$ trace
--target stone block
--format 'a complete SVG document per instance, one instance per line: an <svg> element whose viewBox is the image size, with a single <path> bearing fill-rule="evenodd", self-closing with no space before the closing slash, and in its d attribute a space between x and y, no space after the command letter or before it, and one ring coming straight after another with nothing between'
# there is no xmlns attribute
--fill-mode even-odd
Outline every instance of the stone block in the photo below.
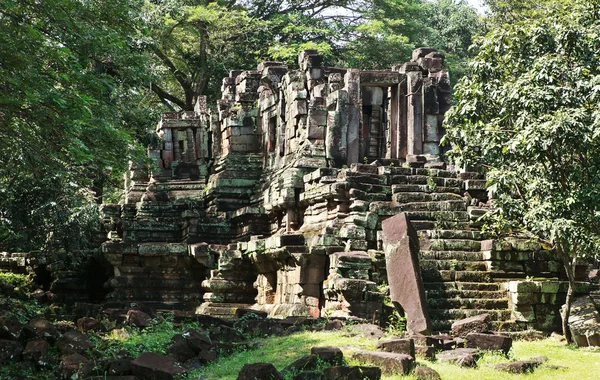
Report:
<svg viewBox="0 0 600 380"><path fill-rule="evenodd" d="M413 339L407 339L395 338L382 341L378 342L376 347L379 350L401 354L411 355L409 356L415 357L415 347Z"/></svg>
<svg viewBox="0 0 600 380"><path fill-rule="evenodd" d="M458 365L462 367L475 367L479 354L478 350L473 348L456 348L458 349L440 352L437 356L437 360L441 362L446 362Z"/></svg>
<svg viewBox="0 0 600 380"><path fill-rule="evenodd" d="M512 338L507 337L499 335L491 334L473 333L469 333L466 337L468 347L486 350L502 351L502 352L507 355L512 346Z"/></svg>
<svg viewBox="0 0 600 380"><path fill-rule="evenodd" d="M466 337L469 333L474 332L480 333L489 331L490 327L490 314L485 313L470 317L454 322L451 327L452 331L452 335L456 337Z"/></svg>
<svg viewBox="0 0 600 380"><path fill-rule="evenodd" d="M386 266L390 291L390 297L392 301L398 303L403 309L407 318L407 330L411 333L429 333L431 329L431 322L429 318L425 293L418 260L419 250L419 240L415 230L410 223L405 213L401 213L393 217L387 219L382 223L383 233L383 242L386 259Z"/></svg>
<svg viewBox="0 0 600 380"><path fill-rule="evenodd" d="M325 379L330 380L379 380L381 377L381 369L377 367L363 366L337 366L328 368L324 371Z"/></svg>
<svg viewBox="0 0 600 380"><path fill-rule="evenodd" d="M351 356L356 360L362 363L367 363L375 365L381 368L382 373L390 375L395 374L408 375L414 366L414 358L408 355L386 352L358 351Z"/></svg>

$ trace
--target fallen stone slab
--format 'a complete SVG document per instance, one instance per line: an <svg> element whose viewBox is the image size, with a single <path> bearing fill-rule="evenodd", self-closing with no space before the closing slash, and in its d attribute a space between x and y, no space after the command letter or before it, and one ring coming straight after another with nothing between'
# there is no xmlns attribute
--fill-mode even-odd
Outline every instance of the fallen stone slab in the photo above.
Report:
<svg viewBox="0 0 600 380"><path fill-rule="evenodd" d="M28 341L23 352L23 359L26 360L32 361L37 364L41 364L46 362L48 354L49 346L48 342L41 340Z"/></svg>
<svg viewBox="0 0 600 380"><path fill-rule="evenodd" d="M378 342L376 349L383 351L396 353L409 355L415 358L415 349L414 340L412 339L393 338L383 341Z"/></svg>
<svg viewBox="0 0 600 380"><path fill-rule="evenodd" d="M63 355L67 355L75 353L82 353L86 350L92 348L94 345L90 341L87 336L76 330L71 330L62 335L56 342L56 347Z"/></svg>
<svg viewBox="0 0 600 380"><path fill-rule="evenodd" d="M502 363L497 364L493 367L497 370L514 374L518 374L531 373L541 364L541 362L535 361L514 361L516 362Z"/></svg>
<svg viewBox="0 0 600 380"><path fill-rule="evenodd" d="M437 355L437 360L441 362L446 362L454 364L465 367L475 367L479 354L478 350L473 348L460 348L448 351L444 351L438 354Z"/></svg>
<svg viewBox="0 0 600 380"><path fill-rule="evenodd" d="M455 337L460 337L464 338L470 333L482 333L486 332L490 330L490 315L486 313L470 317L460 320L454 322L451 327L452 335Z"/></svg>
<svg viewBox="0 0 600 380"><path fill-rule="evenodd" d="M23 350L23 346L20 342L11 340L0 340L0 363L7 363L16 361L20 360Z"/></svg>
<svg viewBox="0 0 600 380"><path fill-rule="evenodd" d="M6 318L2 317L4 318L0 318L0 339L15 340L19 339L20 334L22 329L24 325L15 318L14 317L10 318Z"/></svg>
<svg viewBox="0 0 600 380"><path fill-rule="evenodd" d="M47 340L49 343L53 343L59 338L60 334L54 325L47 320L38 318L31 320L22 328L22 333L26 340L41 339Z"/></svg>
<svg viewBox="0 0 600 380"><path fill-rule="evenodd" d="M61 379L83 378L87 378L91 374L92 370L92 363L85 357L77 353L75 353L64 358L60 363L58 367L55 372L57 377Z"/></svg>
<svg viewBox="0 0 600 380"><path fill-rule="evenodd" d="M419 345L421 346L415 346L415 358L430 360L434 360L436 356L436 351L435 347L431 346L425 346Z"/></svg>
<svg viewBox="0 0 600 380"><path fill-rule="evenodd" d="M380 380L382 371L379 367L365 366L337 366L335 367L330 367L324 371L324 376L326 380Z"/></svg>
<svg viewBox="0 0 600 380"><path fill-rule="evenodd" d="M341 365L343 361L343 353L340 348L336 347L328 346L322 347L315 347L311 348L311 354L314 355L324 362L335 366L337 365Z"/></svg>
<svg viewBox="0 0 600 380"><path fill-rule="evenodd" d="M159 354L147 352L142 354L131 363L133 375L146 379L163 380L171 380L178 375L184 374L187 371L177 363L174 358Z"/></svg>
<svg viewBox="0 0 600 380"><path fill-rule="evenodd" d="M484 350L495 350L502 351L506 355L510 350L512 346L512 338L499 335L491 334L473 333L469 333L466 338L468 348L476 348Z"/></svg>
<svg viewBox="0 0 600 380"><path fill-rule="evenodd" d="M244 365L238 375L237 380L253 380L257 379L266 380L282 380L283 378L281 374L277 370L271 363L255 363L253 364L248 364Z"/></svg>
<svg viewBox="0 0 600 380"><path fill-rule="evenodd" d="M305 371L311 371L317 369L319 361L318 355L307 355L302 357L285 367L282 371L283 374L292 373L297 373Z"/></svg>
<svg viewBox="0 0 600 380"><path fill-rule="evenodd" d="M375 365L381 368L382 372L386 374L394 374L399 373L404 375L408 375L414 366L414 358L409 355L386 352L360 351L353 354L353 358L363 363L367 363Z"/></svg>
<svg viewBox="0 0 600 380"><path fill-rule="evenodd" d="M440 376L438 372L428 367L422 366L418 366L413 372L413 377L418 380L441 380Z"/></svg>
<svg viewBox="0 0 600 380"><path fill-rule="evenodd" d="M145 328L149 326L152 320L151 316L144 312L136 309L132 309L127 312L126 319L129 326L137 327L141 328Z"/></svg>
<svg viewBox="0 0 600 380"><path fill-rule="evenodd" d="M431 331L431 321L429 317L426 297L419 264L419 239L417 234L404 212L382 221L382 232L383 246L385 253L387 274L390 292L390 298L393 303L399 304L404 311L407 319L406 326L409 333L421 333L428 335Z"/></svg>

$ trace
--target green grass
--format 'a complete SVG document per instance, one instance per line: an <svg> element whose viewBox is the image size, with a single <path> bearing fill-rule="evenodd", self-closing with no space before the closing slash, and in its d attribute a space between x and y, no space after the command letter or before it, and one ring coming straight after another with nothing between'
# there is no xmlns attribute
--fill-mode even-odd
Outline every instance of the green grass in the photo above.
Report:
<svg viewBox="0 0 600 380"><path fill-rule="evenodd" d="M124 350L128 352L134 358L145 352L152 352L164 354L168 346L172 343L171 339L174 335L184 333L190 329L200 330L199 325L195 323L178 324L176 325L172 323L172 314L168 313L161 313L161 318L153 320L149 327L142 329L127 327L115 330L107 334L89 334L90 340L94 343L93 356L102 357L115 357L119 351Z"/></svg>
<svg viewBox="0 0 600 380"><path fill-rule="evenodd" d="M531 380L554 379L577 380L596 379L600 377L600 352L596 350L572 347L550 339L539 341L515 341L508 359L499 353L488 353L479 360L477 368L469 369L450 364L420 360L418 362L439 372L442 379L480 380L493 379L524 379ZM208 379L236 379L238 373L245 363L270 362L279 370L301 357L310 353L311 346L336 346L342 349L349 365L360 365L350 357L356 350L375 350L376 340L349 335L343 332L302 332L290 336L270 338L262 341L256 349L238 352L228 357L222 358L200 370L188 374L189 379L204 375ZM546 356L549 360L536 369L533 374L515 375L497 371L492 366L497 363L513 360L525 360L537 356ZM394 375L381 377L386 380L399 379L409 380L415 377ZM551 366L567 367L553 370Z"/></svg>

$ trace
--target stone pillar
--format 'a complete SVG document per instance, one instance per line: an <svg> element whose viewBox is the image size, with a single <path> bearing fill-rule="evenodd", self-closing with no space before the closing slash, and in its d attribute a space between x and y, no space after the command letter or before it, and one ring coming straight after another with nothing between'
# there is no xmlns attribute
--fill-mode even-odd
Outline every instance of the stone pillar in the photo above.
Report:
<svg viewBox="0 0 600 380"><path fill-rule="evenodd" d="M347 122L347 142L347 159L346 164L349 166L354 163L359 163L359 150L360 134L362 122L362 107L360 85L360 71L356 69L349 69L346 74L344 79L345 85L345 89L348 95L348 100L347 113L348 117Z"/></svg>
<svg viewBox="0 0 600 380"><path fill-rule="evenodd" d="M423 152L423 126L424 122L423 117L423 76L418 66L407 65L407 97L407 155L421 155ZM410 67L416 69L416 71L408 71Z"/></svg>

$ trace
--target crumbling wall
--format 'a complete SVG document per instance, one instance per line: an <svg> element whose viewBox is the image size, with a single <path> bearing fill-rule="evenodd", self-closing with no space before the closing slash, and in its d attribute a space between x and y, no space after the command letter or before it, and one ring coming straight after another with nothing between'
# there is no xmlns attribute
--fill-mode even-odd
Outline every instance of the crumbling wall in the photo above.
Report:
<svg viewBox="0 0 600 380"><path fill-rule="evenodd" d="M527 266L506 272L515 265L508 258L500 257L483 242L491 237L478 231L486 200L485 181L479 173L460 171L446 165L442 158L443 116L450 106L450 84L442 53L424 47L414 51L411 61L386 70L371 71L328 67L317 51L304 51L298 58L298 69L292 69L280 62L262 62L256 70L233 71L222 81L222 96L213 110L200 100L194 112L164 114L157 130L162 144L148 153L156 163L149 171L133 164L126 180L126 202L105 207L105 222L111 232L102 250L114 267L112 300L129 300L143 294L145 301L173 307L198 307L197 312L225 316L232 316L240 306L267 310L271 315L350 316L376 320L384 317L384 300L388 278L383 249L382 222L403 211L416 230L420 241L419 260L434 330L447 329L453 320L488 311L496 326L521 327L512 317L508 291L501 283L527 276ZM547 270L542 277L557 274Z"/></svg>

